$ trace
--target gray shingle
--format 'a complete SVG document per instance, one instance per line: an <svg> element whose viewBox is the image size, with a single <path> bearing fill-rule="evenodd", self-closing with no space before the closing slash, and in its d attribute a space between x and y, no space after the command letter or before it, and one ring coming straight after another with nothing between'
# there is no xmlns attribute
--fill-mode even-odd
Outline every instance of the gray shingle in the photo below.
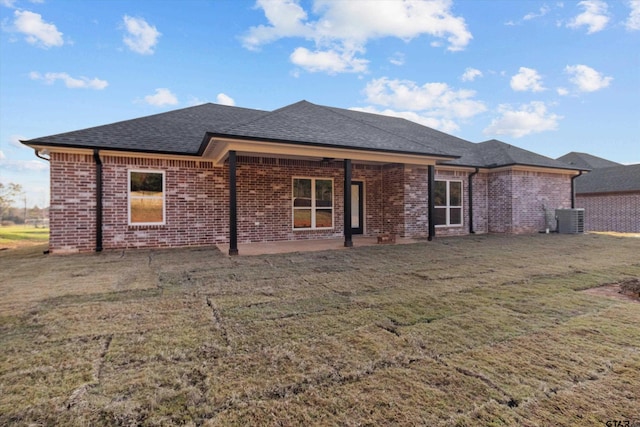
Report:
<svg viewBox="0 0 640 427"><path fill-rule="evenodd" d="M605 168L601 168L595 169L590 172L575 179L576 189L576 194L621 192L640 191L640 163L633 165L623 165Z"/></svg>
<svg viewBox="0 0 640 427"><path fill-rule="evenodd" d="M74 147L179 154L199 154L207 131L222 130L232 124L249 120L267 113L263 111L234 107L230 107L210 103L201 105L91 128L33 139L24 142L28 144Z"/></svg>
<svg viewBox="0 0 640 427"><path fill-rule="evenodd" d="M442 157L445 164L480 167L497 167L517 164L566 169L580 169L549 158L494 140L476 144L401 118L317 105L305 101L301 101L271 112L211 104L206 104L126 121L25 141L26 145L42 145L104 149L188 155L201 155L209 135L236 137L259 141L269 140L292 144L315 145ZM445 158L458 158L450 162Z"/></svg>
<svg viewBox="0 0 640 427"><path fill-rule="evenodd" d="M617 166L621 164L612 161L585 153L577 152L570 152L556 159L573 166L587 170Z"/></svg>
<svg viewBox="0 0 640 427"><path fill-rule="evenodd" d="M563 169L578 170L578 168L539 154L538 154L494 139L473 145L461 158L446 163L449 164L493 168L505 166L518 165Z"/></svg>
<svg viewBox="0 0 640 427"><path fill-rule="evenodd" d="M422 134L407 132L399 132L398 129L411 127L411 122L401 119L316 105L305 101L301 101L274 111L249 122L227 128L220 134L262 140L271 140L286 142L379 151L409 153L447 157L455 157L447 147L444 136L453 139L453 137L439 132L435 138L430 136L431 129L415 124L423 130Z"/></svg>

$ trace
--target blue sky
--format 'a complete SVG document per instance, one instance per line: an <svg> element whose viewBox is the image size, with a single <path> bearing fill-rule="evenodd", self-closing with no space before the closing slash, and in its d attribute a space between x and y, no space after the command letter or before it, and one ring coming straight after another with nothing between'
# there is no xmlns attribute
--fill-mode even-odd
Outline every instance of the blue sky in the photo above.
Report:
<svg viewBox="0 0 640 427"><path fill-rule="evenodd" d="M431 1L337 0L296 1L292 0L236 1L0 0L0 183L17 182L25 188L28 205L48 204L48 165L17 141L125 120L207 102L270 110L304 99L319 104L401 116L478 143L493 138L554 158L571 151L586 152L622 163L640 163L640 1L521 1L499 0Z"/></svg>

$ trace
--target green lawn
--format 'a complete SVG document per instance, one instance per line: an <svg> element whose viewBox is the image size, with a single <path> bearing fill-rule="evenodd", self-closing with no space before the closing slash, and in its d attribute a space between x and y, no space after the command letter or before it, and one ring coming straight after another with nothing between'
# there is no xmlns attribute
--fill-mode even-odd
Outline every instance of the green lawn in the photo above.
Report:
<svg viewBox="0 0 640 427"><path fill-rule="evenodd" d="M49 236L49 228L36 228L33 226L15 225L13 226L0 226L0 247L15 246L19 246L23 244L31 244L44 243L48 242Z"/></svg>
<svg viewBox="0 0 640 427"><path fill-rule="evenodd" d="M583 292L591 288L640 278L640 239L598 235L541 235L527 236L472 236L406 245L382 245L321 252L229 257L214 248L109 251L69 256L44 256L40 247L0 250L0 425L68 425L73 426L154 425L263 425L286 426L309 425L539 426L604 426L617 419L627 426L640 419L640 302Z"/></svg>

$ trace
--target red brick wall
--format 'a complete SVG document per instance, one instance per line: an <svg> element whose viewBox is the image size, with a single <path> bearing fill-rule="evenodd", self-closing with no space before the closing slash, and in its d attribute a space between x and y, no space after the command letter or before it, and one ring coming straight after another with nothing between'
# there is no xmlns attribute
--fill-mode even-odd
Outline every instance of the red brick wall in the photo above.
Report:
<svg viewBox="0 0 640 427"><path fill-rule="evenodd" d="M405 236L404 200L405 198L405 184L404 165L398 164L392 164L383 166L383 183L382 187L383 197L383 212L383 232L396 234L401 237Z"/></svg>
<svg viewBox="0 0 640 427"><path fill-rule="evenodd" d="M134 247L166 247L214 244L228 242L228 167L216 167L209 161L134 158L103 156L103 245L104 249ZM343 236L343 162L316 162L239 156L237 173L238 199L238 239L240 243L266 241L312 239ZM489 174L477 174L474 179L474 227L477 232L534 232L544 228L543 204L551 208L570 206L570 177L553 174L508 171ZM365 198L364 235L374 236L384 232L392 232L401 237L426 237L428 233L427 193L428 189L427 168L397 164L383 166L358 164L353 166L352 180L364 182ZM95 249L95 164L92 156L53 153L51 157L51 229L50 248L53 252L76 251L90 251ZM329 230L292 230L292 177L332 178L334 182L334 228ZM158 226L129 226L128 221L128 172L132 168L165 171L166 224ZM437 227L436 236L468 234L468 172L436 170L436 179L455 179L463 182L463 227Z"/></svg>
<svg viewBox="0 0 640 427"><path fill-rule="evenodd" d="M559 208L569 208L571 204L571 176L568 175L526 171L510 171L492 172L488 178L489 183L488 196L489 232L502 233L533 233L546 229L546 223L544 207L551 210Z"/></svg>
<svg viewBox="0 0 640 427"><path fill-rule="evenodd" d="M473 211L474 221L473 228L475 233L487 233L489 230L489 206L488 199L489 183L488 174L480 173L473 176ZM465 204L468 204L468 193L464 195Z"/></svg>
<svg viewBox="0 0 640 427"><path fill-rule="evenodd" d="M51 188L50 217L50 250L57 252L92 251L96 246L96 230L95 167L92 156L87 155L52 153L50 157L50 184Z"/></svg>
<svg viewBox="0 0 640 427"><path fill-rule="evenodd" d="M585 231L610 231L621 232L640 233L640 193L634 193L588 194L590 195L580 194L576 196L576 208L585 208Z"/></svg>
<svg viewBox="0 0 640 427"><path fill-rule="evenodd" d="M208 245L228 241L228 199L226 169L214 168L212 163L180 160L144 159L103 156L103 248L148 247L166 247L200 245ZM130 169L142 170L147 169L165 172L165 193L166 214L165 225L128 226L128 173Z"/></svg>

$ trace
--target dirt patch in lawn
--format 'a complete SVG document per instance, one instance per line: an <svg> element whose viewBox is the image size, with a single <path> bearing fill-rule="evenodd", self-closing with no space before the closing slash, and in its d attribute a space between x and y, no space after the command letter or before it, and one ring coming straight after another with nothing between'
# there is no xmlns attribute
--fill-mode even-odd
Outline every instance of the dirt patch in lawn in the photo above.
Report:
<svg viewBox="0 0 640 427"><path fill-rule="evenodd" d="M587 294L612 298L640 303L640 280L636 278L632 278L616 283L606 284L606 285L588 289L581 291Z"/></svg>

